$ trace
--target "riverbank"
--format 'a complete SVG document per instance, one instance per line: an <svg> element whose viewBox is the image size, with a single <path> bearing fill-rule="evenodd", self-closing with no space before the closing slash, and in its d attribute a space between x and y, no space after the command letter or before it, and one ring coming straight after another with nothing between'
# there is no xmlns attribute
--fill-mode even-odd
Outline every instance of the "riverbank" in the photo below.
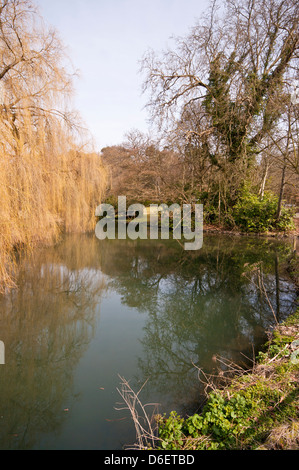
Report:
<svg viewBox="0 0 299 470"><path fill-rule="evenodd" d="M299 216L294 219L295 229L291 231L276 231L254 232L249 232L241 231L237 229L228 229L224 226L204 224L203 231L205 233L210 233L223 234L235 236L242 236L246 237L251 236L261 237L278 238L278 239L285 238L290 238L295 239L299 237Z"/></svg>
<svg viewBox="0 0 299 470"><path fill-rule="evenodd" d="M158 448L165 450L299 450L299 306L295 313L268 333L268 341L258 355L250 370L245 371L235 365L227 364L220 358L215 359L219 366L219 374L209 378L199 370L199 376L206 385L207 395L205 404L200 413L184 418L173 412L168 416L157 416L158 436ZM295 252L289 262L288 270L295 284L299 289L299 259ZM223 372L223 364L228 366Z"/></svg>
<svg viewBox="0 0 299 470"><path fill-rule="evenodd" d="M206 403L201 413L185 418L180 417L174 412L168 417L158 417L159 437L159 448L166 450L294 450L299 450L299 315L299 307L296 312L269 334L269 340L258 356L250 371L242 371L237 368L229 370L223 375L218 378L218 386L214 385L215 381L205 377L210 388ZM216 359L221 362L221 357Z"/></svg>
<svg viewBox="0 0 299 470"><path fill-rule="evenodd" d="M294 295L289 305L287 314L294 313L273 329L274 322L269 322L268 341L263 347L258 344L252 356L252 351L246 350L247 365L245 370L236 364L240 356L233 357L226 353L225 348L213 350L213 366L207 368L203 361L197 361L202 370L198 369L200 384L192 399L192 407L189 407L189 416L186 406L180 417L176 412L165 415L158 415L151 421L140 401L139 394L134 392L127 381L123 381L120 393L130 412L136 428L136 439L134 448L147 450L151 449L164 450L218 450L299 449L299 399L298 395L299 375L299 366L296 359L299 355L299 309L295 312L298 301L299 275L299 259L289 241L285 256L279 261L295 286ZM249 240L255 251L261 245L263 254L268 253L270 260L276 259L275 270L276 284L267 284L258 297L273 295L273 290L281 294L286 290L279 281L281 274L279 269L277 249L268 251L267 241L257 239ZM240 273L242 278L245 265L254 260L252 250L249 258L244 258L242 251L227 253L233 273L239 273L236 260L241 263ZM188 395L197 379L194 376L184 393L183 403L188 403ZM220 272L225 263L219 254L222 250L218 250L216 272ZM204 342L205 330L195 329L194 336ZM228 316L238 311L236 305L229 299ZM236 237L231 245L247 245L247 239ZM264 267L269 275L271 264L259 255L259 259L265 261ZM158 366L155 371L158 381L165 371ZM245 310L251 311L250 297L243 302ZM263 315L260 306L256 306L253 317ZM206 247L218 235L214 234L206 238ZM187 319L189 313L188 306L183 311ZM269 302L277 307L275 303L276 299L272 297ZM182 410L176 403L171 409ZM236 317L231 328L241 320ZM214 313L208 310L207 319ZM168 355L164 355L163 359L166 364ZM153 372L149 364L148 375ZM224 273L225 282L230 284ZM215 322L212 331L215 336ZM269 245L277 245L274 240ZM204 402L202 392L206 392ZM186 329L186 320L182 323ZM249 323L249 335L252 330ZM279 318L286 319L286 315ZM229 236L223 238L230 240Z"/></svg>
<svg viewBox="0 0 299 470"><path fill-rule="evenodd" d="M188 451L197 450L299 450L299 308L298 299L294 306L294 313L283 322L277 324L267 332L268 339L246 370L223 357L214 355L215 370L211 376L198 368L198 377L205 391L205 400L196 413L188 416L179 414L174 411L167 415L156 415L153 421L145 414L149 429L145 430L135 409L135 404L139 401L139 397L132 390L127 382L123 383L125 393L121 394L132 414L137 433L136 448L147 450L153 449L165 451L170 450ZM299 270L299 259L294 251L288 261L288 272L298 290ZM145 413L143 406L141 411Z"/></svg>

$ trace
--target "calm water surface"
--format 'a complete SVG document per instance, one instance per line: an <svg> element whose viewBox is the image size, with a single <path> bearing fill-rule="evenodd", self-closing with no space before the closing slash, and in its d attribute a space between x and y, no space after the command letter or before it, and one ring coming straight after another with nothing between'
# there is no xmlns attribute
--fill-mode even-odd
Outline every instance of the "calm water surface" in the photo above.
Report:
<svg viewBox="0 0 299 470"><path fill-rule="evenodd" d="M292 242L261 239L205 235L203 249L198 252L185 252L177 241L98 241L94 235L67 236L57 247L43 249L20 261L18 288L0 299L0 339L5 343L6 365L0 367L0 449L93 449L116 450L135 442L135 431L128 411L120 410L122 399L118 391L123 376L137 392L144 383L140 397L143 404L155 403L161 413L174 409L181 413L197 411L200 389L197 367L211 374L215 369L214 356L241 363L255 352L265 339L265 331L274 325L273 314L265 298L256 286L257 276L249 271L253 263L262 262L263 281L273 308L280 321L293 311L296 290L287 275L286 262L292 251ZM149 414L155 408L148 406Z"/></svg>

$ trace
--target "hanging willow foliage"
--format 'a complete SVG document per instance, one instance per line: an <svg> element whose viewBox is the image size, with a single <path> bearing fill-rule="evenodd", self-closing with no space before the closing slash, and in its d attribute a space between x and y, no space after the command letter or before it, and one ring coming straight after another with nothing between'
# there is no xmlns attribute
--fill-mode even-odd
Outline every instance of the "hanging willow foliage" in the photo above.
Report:
<svg viewBox="0 0 299 470"><path fill-rule="evenodd" d="M106 182L106 173L99 156L85 145L78 116L70 109L73 75L67 71L65 64L66 58L62 44L55 31L47 30L34 6L30 0L1 0L0 5L0 203L0 292L14 285L13 273L16 248L32 248L38 243L52 243L62 232L91 230L94 226L94 209L101 201Z"/></svg>

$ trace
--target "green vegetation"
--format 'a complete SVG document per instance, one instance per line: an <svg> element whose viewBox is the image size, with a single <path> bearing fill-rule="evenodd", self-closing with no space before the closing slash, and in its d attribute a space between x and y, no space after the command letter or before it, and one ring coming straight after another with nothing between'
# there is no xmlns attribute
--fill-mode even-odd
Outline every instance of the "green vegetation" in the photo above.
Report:
<svg viewBox="0 0 299 470"><path fill-rule="evenodd" d="M278 198L272 191L266 191L262 199L254 189L244 189L241 193L236 203L230 208L221 207L219 212L217 197L212 201L207 200L207 194L197 194L198 200L204 207L204 223L208 225L220 225L226 229L235 229L247 233L284 232L288 233L295 230L294 218L295 214L295 210L282 205L281 213L278 221L277 216ZM151 204L157 205L161 205L162 201L141 200L133 200L127 202L128 206L132 204L142 204L148 208ZM111 204L116 210L118 206L118 199L114 196L109 196L105 201L106 204ZM173 204L181 204L180 200L166 202L169 207ZM172 220L170 220L170 228L172 228Z"/></svg>
<svg viewBox="0 0 299 470"><path fill-rule="evenodd" d="M299 405L298 382L299 375L298 352L299 324L299 308L296 313L275 330L264 351L260 352L253 370L231 380L230 384L211 392L201 413L185 418L172 411L169 417L158 417L159 435L159 448L166 450L220 450L229 449L234 450L281 449L299 449L299 418L298 413Z"/></svg>
<svg viewBox="0 0 299 470"><path fill-rule="evenodd" d="M244 192L232 210L232 217L238 228L245 232L285 231L294 230L294 214L292 210L282 207L280 218L277 221L276 213L277 215L278 197L270 192L266 192L263 199L254 193Z"/></svg>

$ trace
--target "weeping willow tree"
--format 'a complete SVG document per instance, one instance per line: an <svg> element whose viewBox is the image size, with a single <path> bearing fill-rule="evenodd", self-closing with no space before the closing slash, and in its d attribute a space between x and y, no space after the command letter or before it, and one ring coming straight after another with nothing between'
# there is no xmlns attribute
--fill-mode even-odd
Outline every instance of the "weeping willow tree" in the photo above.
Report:
<svg viewBox="0 0 299 470"><path fill-rule="evenodd" d="M38 243L52 242L64 231L84 231L93 229L93 209L100 202L105 186L105 172L99 156L85 143L79 116L71 109L71 99L73 88L73 73L68 71L67 58L62 44L56 32L46 27L31 0L0 0L0 202L0 291L13 285L14 254L18 247L31 248Z"/></svg>

